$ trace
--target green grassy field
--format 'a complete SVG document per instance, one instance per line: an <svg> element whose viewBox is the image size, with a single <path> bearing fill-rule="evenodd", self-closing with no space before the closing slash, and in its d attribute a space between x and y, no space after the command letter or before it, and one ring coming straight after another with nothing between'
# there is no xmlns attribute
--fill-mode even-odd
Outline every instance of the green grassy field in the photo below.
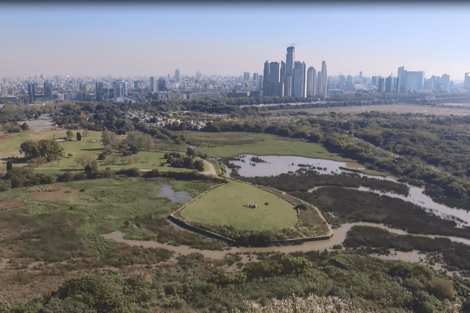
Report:
<svg viewBox="0 0 470 313"><path fill-rule="evenodd" d="M330 153L320 144L309 143L304 141L291 139L286 139L271 135L261 134L237 133L203 133L185 132L185 135L193 142L198 145L197 151L205 153L210 157L234 157L245 153L257 155L292 155L313 158L326 159L347 162L351 162L352 160L344 158L336 154Z"/></svg>
<svg viewBox="0 0 470 313"><path fill-rule="evenodd" d="M28 193L26 188L20 188L0 193L0 201L12 197L20 200L25 203L24 209L28 211L30 215L40 217L49 214L66 214L80 217L80 225L78 229L78 234L86 239L87 250L96 254L101 254L117 246L116 242L105 239L99 235L124 228L123 223L138 216L153 215L160 218L165 218L174 210L181 207L182 203L173 202L158 197L159 190L165 184L171 184L175 191L187 190L194 198L211 187L212 183L198 183L179 181L158 180L149 182L139 178L118 179L105 179L89 180L66 183L58 183L51 185L57 187L68 187L80 191L65 197L62 191L62 197L58 197L52 192L42 192L45 196L50 197L49 201L37 201L33 199L36 193ZM39 233L40 237L46 235Z"/></svg>
<svg viewBox="0 0 470 313"><path fill-rule="evenodd" d="M75 137L70 141L59 142L59 145L64 148L64 157L58 161L49 162L43 165L37 170L44 173L63 173L62 169L72 169L83 170L83 167L75 162L75 158L86 155L96 159L102 151L101 136L101 132L92 132L90 131L86 137L82 137L82 141L76 141ZM31 130L17 134L11 134L3 133L0 137L2 148L0 152L0 159L14 156L17 157L24 157L19 153L20 145L25 141L30 140L53 139L55 134L56 139L64 137L66 133L66 130L47 129L40 133L36 133ZM124 168L155 169L161 170L184 171L189 171L191 170L180 168L173 168L167 164L164 158L164 152L144 151L140 151L137 155L133 156L133 160L131 164L127 161L121 162L121 160L116 164L107 164L103 161L98 161L100 168L110 167L111 169L118 170ZM3 163L1 170L5 171Z"/></svg>
<svg viewBox="0 0 470 313"><path fill-rule="evenodd" d="M384 177L391 176L391 174L383 172L381 172L373 170L362 170L361 172L365 174L375 176L379 176Z"/></svg>
<svg viewBox="0 0 470 313"><path fill-rule="evenodd" d="M215 225L229 225L241 230L270 230L275 231L292 227L297 223L297 215L291 204L282 199L272 194L252 186L248 184L231 181L228 183L218 187L204 195L184 208L181 214L187 221ZM248 204L257 204L258 208L251 208L244 206ZM267 201L270 205L264 205Z"/></svg>

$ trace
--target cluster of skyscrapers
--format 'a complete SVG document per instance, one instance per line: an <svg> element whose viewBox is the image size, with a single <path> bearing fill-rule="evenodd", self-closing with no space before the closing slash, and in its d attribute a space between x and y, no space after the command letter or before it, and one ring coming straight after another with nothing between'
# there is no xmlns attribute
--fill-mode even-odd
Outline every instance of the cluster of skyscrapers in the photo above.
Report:
<svg viewBox="0 0 470 313"><path fill-rule="evenodd" d="M286 62L282 61L280 65L278 62L270 62L266 61L264 65L263 80L263 92L264 96L293 97L301 98L318 96L324 98L328 98L328 85L327 66L325 61L322 62L322 67L321 71L317 73L316 69L312 67L307 68L305 62L295 61L295 46L287 47Z"/></svg>

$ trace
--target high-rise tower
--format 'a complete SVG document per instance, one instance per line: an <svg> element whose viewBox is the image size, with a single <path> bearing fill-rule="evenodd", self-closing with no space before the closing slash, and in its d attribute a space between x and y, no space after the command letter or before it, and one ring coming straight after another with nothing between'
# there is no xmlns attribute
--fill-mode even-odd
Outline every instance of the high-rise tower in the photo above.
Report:
<svg viewBox="0 0 470 313"><path fill-rule="evenodd" d="M51 100L52 98L52 83L48 81L44 82L44 98L48 100Z"/></svg>
<svg viewBox="0 0 470 313"><path fill-rule="evenodd" d="M286 60L285 71L285 75L284 82L285 88L284 92L285 96L292 96L293 88L293 72L295 60L295 46L291 46L287 48Z"/></svg>
<svg viewBox="0 0 470 313"><path fill-rule="evenodd" d="M33 82L29 82L31 83L28 83L28 103L33 104L35 100L36 96L36 91L35 84Z"/></svg>
<svg viewBox="0 0 470 313"><path fill-rule="evenodd" d="M327 70L327 66L325 61L323 61L322 64L322 94L324 98L327 98L328 96L328 79Z"/></svg>
<svg viewBox="0 0 470 313"><path fill-rule="evenodd" d="M315 68L311 67L309 67L307 73L307 97L312 97L316 95L316 72Z"/></svg>
<svg viewBox="0 0 470 313"><path fill-rule="evenodd" d="M98 101L102 101L103 99L103 82L96 82L95 87L95 99Z"/></svg>
<svg viewBox="0 0 470 313"><path fill-rule="evenodd" d="M305 62L296 61L293 73L293 96L300 98L304 98L305 96L305 82L306 66Z"/></svg>

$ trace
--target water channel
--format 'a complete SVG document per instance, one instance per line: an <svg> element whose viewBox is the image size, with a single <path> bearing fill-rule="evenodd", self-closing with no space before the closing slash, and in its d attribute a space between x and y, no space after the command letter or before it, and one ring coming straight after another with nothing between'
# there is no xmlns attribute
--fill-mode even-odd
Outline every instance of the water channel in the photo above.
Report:
<svg viewBox="0 0 470 313"><path fill-rule="evenodd" d="M256 155L244 154L237 157L240 159L229 162L239 167L237 172L242 176L248 177L263 176L275 176L288 173L293 173L302 168L307 168L302 165L309 165L321 174L333 174L352 173L344 168L356 167L351 164L343 162L294 156L258 156L267 163L254 163L250 161ZM409 187L409 195L405 196L389 192L381 192L360 186L359 190L372 192L381 195L385 195L401 199L415 204L444 219L449 219L453 220L457 223L457 227L461 227L470 225L470 213L465 210L453 208L447 206L433 201L433 199L424 193L424 188L404 184ZM397 182L394 178L390 177L372 176L361 173L357 173L358 175L372 178L388 180ZM316 187L309 190L310 192L320 187ZM229 168L226 173L230 173Z"/></svg>
<svg viewBox="0 0 470 313"><path fill-rule="evenodd" d="M103 235L103 237L131 245L136 245L149 248L164 248L182 255L186 255L195 252L201 253L206 257L217 259L223 258L228 253L253 253L276 252L289 253L299 251L305 252L315 250L319 251L330 250L336 245L341 245L345 239L349 230L356 225L378 227L385 229L392 233L403 235L409 234L406 231L390 228L381 224L358 222L356 223L347 223L334 230L334 236L328 240L308 242L301 245L277 246L260 248L240 247L232 247L222 251L201 250L191 248L187 246L175 246L159 243L155 241L141 241L124 239L125 233L118 231ZM230 162L238 166L238 173L242 176L250 177L259 176L275 176L286 173L292 173L308 165L321 173L328 174L351 173L343 168L357 168L357 164L350 164L343 162L294 156L259 156L265 163L254 163L249 160L255 155L245 154L239 156L238 159ZM414 203L443 218L460 219L466 223L470 223L470 214L463 210L452 208L435 202L428 196L423 193L425 189L409 185L410 193L408 197L392 193L387 193L360 187L359 190L372 192L382 195L399 198ZM411 262L418 262L424 257L416 251L408 252L396 251L396 254L386 256L382 255L377 257L390 260L399 260ZM173 192L171 185L164 185L158 196L167 198L173 201L188 201L193 198L186 192ZM426 235L413 235L430 238L443 237L448 238L453 241L470 245L470 240L457 237ZM360 176L397 181L390 177L384 177L374 176L358 173ZM318 186L309 190L309 192L322 186ZM231 172L227 168L227 173Z"/></svg>

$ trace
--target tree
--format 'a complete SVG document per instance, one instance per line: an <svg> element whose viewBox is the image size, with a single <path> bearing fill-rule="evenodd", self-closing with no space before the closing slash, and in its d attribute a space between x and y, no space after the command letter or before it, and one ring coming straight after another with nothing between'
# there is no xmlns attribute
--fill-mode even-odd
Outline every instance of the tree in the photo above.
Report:
<svg viewBox="0 0 470 313"><path fill-rule="evenodd" d="M81 141L81 137L82 137L79 131L78 133L77 131L76 135L77 141Z"/></svg>
<svg viewBox="0 0 470 313"><path fill-rule="evenodd" d="M12 170L13 168L13 166L11 162L9 160L6 164L6 168L7 172Z"/></svg>
<svg viewBox="0 0 470 313"><path fill-rule="evenodd" d="M31 170L25 167L17 167L7 172L7 174L2 178L11 181L11 187L14 188L21 187L27 184L34 179L34 175Z"/></svg>
<svg viewBox="0 0 470 313"><path fill-rule="evenodd" d="M48 162L56 160L58 156L59 157L63 156L63 148L59 146L59 144L53 140L46 140L44 139L36 142L34 141L27 141L21 144L19 152L26 155L25 156L26 159L31 159L39 157L45 157Z"/></svg>
<svg viewBox="0 0 470 313"><path fill-rule="evenodd" d="M73 132L69 130L69 131L66 132L66 135L68 140L72 140L73 136Z"/></svg>
<svg viewBox="0 0 470 313"><path fill-rule="evenodd" d="M24 131L31 129L30 128L28 124L24 123L21 125L21 129Z"/></svg>
<svg viewBox="0 0 470 313"><path fill-rule="evenodd" d="M196 155L196 151L192 148L187 148L187 150L186 154L189 156L194 156Z"/></svg>
<svg viewBox="0 0 470 313"><path fill-rule="evenodd" d="M114 148L116 148L119 144L120 141L117 135L110 131L106 130L102 132L102 142L103 146L107 146L109 145Z"/></svg>

